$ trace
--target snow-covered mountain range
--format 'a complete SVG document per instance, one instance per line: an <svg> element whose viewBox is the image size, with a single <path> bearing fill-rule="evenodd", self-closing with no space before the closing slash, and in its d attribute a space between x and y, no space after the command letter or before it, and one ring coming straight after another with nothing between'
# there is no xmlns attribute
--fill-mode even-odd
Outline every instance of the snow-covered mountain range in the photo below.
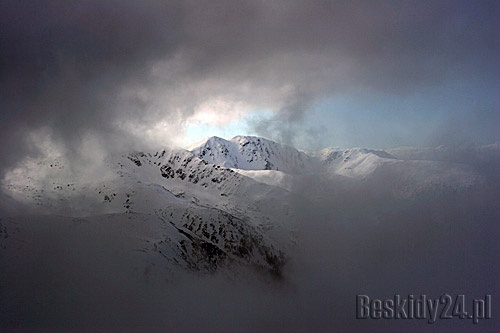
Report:
<svg viewBox="0 0 500 333"><path fill-rule="evenodd" d="M63 156L28 159L4 176L0 195L0 327L21 327L35 323L41 327L82 320L92 326L99 317L101 324L115 326L102 316L111 312L113 320L144 325L167 325L174 330L185 326L193 305L208 297L210 309L197 309L225 321L231 317L234 301L231 297L226 302L226 314L219 313L217 307L228 286L226 282L210 285L210 277L216 276L244 282L251 277L289 287L299 293L279 306L287 319L290 299L303 312L302 298L308 295L323 308L324 293L318 294L315 285L332 285L331 297L341 296L346 302L366 284L365 277L387 272L373 288L377 292L391 279L419 286L428 275L425 270L414 271L413 263L422 261L421 254L439 261L427 263L435 271L442 272L447 288L449 272L470 262L477 262L477 247L489 249L483 239L496 236L489 228L496 221L495 198L500 152L500 145L458 148L401 148L388 150L327 148L316 152L303 151L262 138L238 135L230 141L213 136L186 149L115 153L96 163L70 160ZM259 291L257 304L274 301L274 293ZM142 312L130 311L123 299L131 297ZM252 309L266 318L275 316L256 304ZM442 241L443 236L457 246L448 248ZM245 297L251 299L255 290L251 286ZM160 310L148 312L152 304L157 304ZM490 266L485 258L480 265ZM87 312L78 314L83 305ZM459 251L456 261L449 261ZM316 309L309 316L316 319Z"/></svg>
<svg viewBox="0 0 500 333"><path fill-rule="evenodd" d="M166 149L154 152L135 152L108 157L94 177L83 177L71 170L69 163L62 158L56 159L34 160L6 176L3 183L4 192L2 201L12 207L14 202L25 207L27 213L34 212L84 218L91 216L145 216L145 220L154 221L158 232L145 238L141 249L163 257L172 265L199 271L211 271L237 263L250 266L279 275L289 252L296 242L295 234L297 210L292 199L306 194L300 184L308 177L318 177L320 185L350 182L367 182L385 176L387 188L397 197L411 197L433 189L466 189L483 180L471 164L436 160L419 160L423 153L403 149L388 151L356 148L352 149L327 148L317 152L306 152L259 137L237 136L230 140L214 137L209 138L185 150L181 149ZM480 149L498 150L498 145ZM4 248L8 242L1 240ZM9 228L4 221L2 227Z"/></svg>

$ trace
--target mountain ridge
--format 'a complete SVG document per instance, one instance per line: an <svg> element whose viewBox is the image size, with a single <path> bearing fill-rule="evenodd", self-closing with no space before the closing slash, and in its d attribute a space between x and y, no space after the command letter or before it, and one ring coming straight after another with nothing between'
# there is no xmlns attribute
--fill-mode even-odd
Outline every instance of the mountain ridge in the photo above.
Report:
<svg viewBox="0 0 500 333"><path fill-rule="evenodd" d="M143 248L184 269L210 272L231 264L246 265L278 275L296 241L295 235L301 208L294 203L321 198L326 201L329 191L339 186L383 180L385 188L397 198L409 198L435 190L466 190L481 181L481 177L472 166L455 162L401 159L387 151L361 148L344 149L326 148L317 152L306 152L266 139L253 136L236 136L229 140L212 136L189 149L165 149L149 152L133 152L109 156L98 171L86 176L73 173L68 161L63 158L38 160L5 178L2 185L4 192L0 198L4 205L19 202L24 214L30 211L80 218L113 214L126 218L141 214L166 235L160 240L146 237L148 245Z"/></svg>

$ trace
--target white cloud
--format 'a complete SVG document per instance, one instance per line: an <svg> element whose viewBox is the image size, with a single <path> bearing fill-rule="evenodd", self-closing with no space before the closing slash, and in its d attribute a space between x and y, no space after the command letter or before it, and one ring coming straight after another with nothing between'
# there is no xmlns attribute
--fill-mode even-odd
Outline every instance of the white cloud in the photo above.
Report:
<svg viewBox="0 0 500 333"><path fill-rule="evenodd" d="M201 103L196 109L194 114L187 119L187 124L200 123L217 126L220 127L229 125L233 122L241 120L253 108L249 104L243 101L236 101L220 97L215 97Z"/></svg>

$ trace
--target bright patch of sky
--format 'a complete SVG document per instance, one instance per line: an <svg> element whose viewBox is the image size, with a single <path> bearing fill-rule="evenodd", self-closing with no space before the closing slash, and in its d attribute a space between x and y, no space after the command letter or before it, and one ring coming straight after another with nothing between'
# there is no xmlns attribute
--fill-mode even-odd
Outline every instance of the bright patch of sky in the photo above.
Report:
<svg viewBox="0 0 500 333"><path fill-rule="evenodd" d="M215 136L228 139L238 135L259 135L248 124L257 121L264 121L273 117L272 111L260 109L262 110L255 110L244 113L239 113L237 117L223 122L215 121L211 118L206 117L207 113L203 116L197 116L187 120L185 130L185 134L178 144L183 147L184 147L208 137ZM215 113L210 113L211 117L216 117Z"/></svg>
<svg viewBox="0 0 500 333"><path fill-rule="evenodd" d="M404 146L434 146L440 144L487 144L500 141L500 137L497 130L500 119L497 111L498 99L494 90L478 83L457 81L445 86L429 86L414 92L401 95L368 91L347 93L341 95L324 98L315 103L310 112L306 112L302 124L307 131L298 131L293 145L300 149L317 150L326 147L343 147L390 148ZM232 113L230 105L212 103L210 108L202 108L186 122L185 132L178 144L184 147L211 136L217 136L228 139L238 135L261 135L253 124L275 120L273 111L263 109L249 111L249 108L235 105ZM482 128L481 134L473 129Z"/></svg>

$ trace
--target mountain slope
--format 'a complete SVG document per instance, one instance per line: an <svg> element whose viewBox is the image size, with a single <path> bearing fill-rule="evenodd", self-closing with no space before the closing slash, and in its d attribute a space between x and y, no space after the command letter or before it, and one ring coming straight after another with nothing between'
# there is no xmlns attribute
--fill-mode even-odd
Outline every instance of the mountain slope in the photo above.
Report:
<svg viewBox="0 0 500 333"><path fill-rule="evenodd" d="M127 217L141 214L153 223L170 226L162 239L151 243L148 251L161 252L170 265L180 266L185 269L210 272L234 264L249 266L279 276L281 268L286 260L283 250L290 246L291 219L286 202L287 191L257 182L232 170L209 163L184 150L163 150L155 153L139 152L109 157L105 164L106 177L90 182L82 182L69 172L65 172L68 168L63 161L44 160L36 163L36 171L50 178L51 182L48 187L45 179L36 179L36 175L16 179L18 183L9 183L7 188L15 199L44 213L95 218L104 214ZM283 197L283 201L279 200L271 207L259 204L270 196Z"/></svg>
<svg viewBox="0 0 500 333"><path fill-rule="evenodd" d="M331 148L327 148L320 151L317 155L318 157L329 173L333 173L353 178L360 178L368 176L372 173L379 167L385 164L395 163L396 158L383 150L373 150L357 148L343 150Z"/></svg>
<svg viewBox="0 0 500 333"><path fill-rule="evenodd" d="M171 264L191 270L212 271L235 264L249 266L278 275L296 241L296 231L301 214L300 202L321 198L322 202L328 199L325 190L340 186L346 188L358 182L369 182L383 185L384 189L401 198L411 198L423 193L436 190L465 190L481 182L481 177L472 165L454 162L405 158L396 158L404 153L400 150L393 154L385 151L357 148L344 150L329 148L309 154L262 138L238 136L230 140L213 137L188 150L169 149L153 152L133 152L109 156L100 167L89 174L73 166L62 157L33 160L8 175L3 182L4 192L0 198L3 205L23 207L24 213L55 214L81 218L111 215L126 218L139 214L151 223L164 226L163 237L150 241L147 251L159 253Z"/></svg>

